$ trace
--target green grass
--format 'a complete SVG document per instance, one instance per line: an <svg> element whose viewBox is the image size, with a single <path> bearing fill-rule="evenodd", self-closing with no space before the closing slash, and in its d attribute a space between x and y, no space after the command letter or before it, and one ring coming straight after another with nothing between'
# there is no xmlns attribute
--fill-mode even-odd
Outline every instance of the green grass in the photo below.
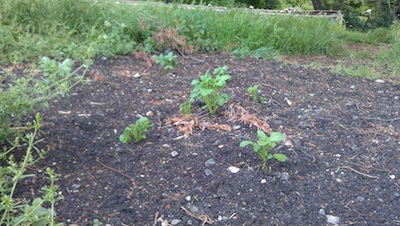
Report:
<svg viewBox="0 0 400 226"><path fill-rule="evenodd" d="M347 31L339 22L332 22L325 18L287 15L265 15L233 9L221 12L214 11L208 8L189 10L180 6L153 2L152 3L140 2L135 5L128 2L118 4L112 0L2 0L0 4L0 63L15 62L35 62L43 56L50 56L57 59L72 58L79 59L85 56L88 51L95 55L111 56L117 54L124 54L134 51L145 51L151 53L171 47L184 49L191 46L196 51L212 51L221 50L230 52L238 57L250 55L261 58L275 58L281 55L307 55L350 56L363 59L376 58L375 67L379 69L379 65L389 65L390 69L388 73L391 78L398 77L398 60L394 59L399 50L390 47L398 47L399 33L399 25L394 25L393 29L378 29L364 33ZM378 53L363 52L357 53L345 50L345 43L389 46ZM153 40L156 35L165 39L163 43ZM180 43L176 40L186 41Z"/></svg>

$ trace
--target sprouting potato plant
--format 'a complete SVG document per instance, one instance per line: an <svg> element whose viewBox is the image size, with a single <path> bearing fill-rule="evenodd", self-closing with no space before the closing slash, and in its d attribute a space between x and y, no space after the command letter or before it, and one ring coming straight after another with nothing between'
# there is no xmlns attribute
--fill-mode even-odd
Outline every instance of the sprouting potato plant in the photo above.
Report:
<svg viewBox="0 0 400 226"><path fill-rule="evenodd" d="M228 94L222 93L219 91L226 86L226 81L232 77L227 74L228 66L223 67L219 67L214 70L213 73L215 75L215 79L208 70L204 75L200 77L200 80L193 80L191 84L195 87L194 88L191 94L191 102L197 100L202 100L206 105L202 108L207 108L211 114L215 114L218 106L223 106L230 98Z"/></svg>
<svg viewBox="0 0 400 226"><path fill-rule="evenodd" d="M147 117L142 117L136 121L135 124L132 124L124 129L124 132L119 136L119 140L124 144L133 142L132 141L132 136L135 143L136 143L147 138L145 134L149 128L153 126L150 121Z"/></svg>
<svg viewBox="0 0 400 226"><path fill-rule="evenodd" d="M282 133L278 132L274 132L268 137L263 131L259 130L257 132L258 138L259 138L257 142L249 141L243 141L240 143L240 147L247 147L245 146L250 145L252 146L254 151L262 158L263 162L263 169L265 169L267 161L274 158L280 162L285 162L287 158L286 155L285 155L281 153L277 153L273 154L269 153L272 148L276 146L276 142L278 142L283 141L285 137Z"/></svg>
<svg viewBox="0 0 400 226"><path fill-rule="evenodd" d="M256 85L248 87L247 91L251 94L252 98L252 99L253 102L257 102L258 86L259 85Z"/></svg>
<svg viewBox="0 0 400 226"><path fill-rule="evenodd" d="M156 62L156 63L161 65L165 70L169 71L169 72L173 70L174 66L176 66L176 61L174 60L178 57L172 53L174 52L169 52L167 55L161 54L157 56L158 55L154 55L152 56Z"/></svg>

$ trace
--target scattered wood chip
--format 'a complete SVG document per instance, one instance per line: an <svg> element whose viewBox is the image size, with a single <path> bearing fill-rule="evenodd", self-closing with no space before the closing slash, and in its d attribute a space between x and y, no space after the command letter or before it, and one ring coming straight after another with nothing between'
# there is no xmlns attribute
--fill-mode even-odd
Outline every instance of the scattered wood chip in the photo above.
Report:
<svg viewBox="0 0 400 226"><path fill-rule="evenodd" d="M190 116L179 117L175 117L167 120L165 124L167 125L171 125L176 126L178 131L177 132L178 135L183 133L183 135L177 137L175 140L184 138L188 138L192 133L193 135L193 130L197 128L201 130L207 129L210 130L222 130L230 132L231 131L231 127L227 125L221 125L217 123L213 124L209 122L201 122L198 117L199 116L192 115L188 115Z"/></svg>
<svg viewBox="0 0 400 226"><path fill-rule="evenodd" d="M246 109L241 106L237 104L234 104L230 105L227 113L229 118L228 121L236 121L236 120L249 124L250 128L252 125L256 126L258 130L262 130L263 131L267 134L269 135L273 132L269 125L266 121L261 119L255 114L250 114Z"/></svg>

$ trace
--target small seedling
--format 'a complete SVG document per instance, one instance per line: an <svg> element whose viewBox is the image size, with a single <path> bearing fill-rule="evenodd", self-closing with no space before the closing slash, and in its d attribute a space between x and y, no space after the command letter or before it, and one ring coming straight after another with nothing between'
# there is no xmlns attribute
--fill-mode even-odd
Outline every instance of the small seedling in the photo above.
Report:
<svg viewBox="0 0 400 226"><path fill-rule="evenodd" d="M192 114L191 113L191 109L192 103L189 99L189 101L184 102L181 106L180 110L183 114L188 115Z"/></svg>
<svg viewBox="0 0 400 226"><path fill-rule="evenodd" d="M202 108L207 108L211 114L215 114L218 106L224 105L226 101L230 99L229 94L220 93L220 90L226 86L226 81L232 77L227 74L228 66L216 68L213 72L215 76L214 79L208 70L204 75L200 77L200 81L198 80L193 80L191 84L195 87L194 88L191 94L191 102L198 100L202 100L206 105Z"/></svg>
<svg viewBox="0 0 400 226"><path fill-rule="evenodd" d="M252 100L253 102L257 102L258 87L259 86L256 85L248 87L247 91L252 95Z"/></svg>
<svg viewBox="0 0 400 226"><path fill-rule="evenodd" d="M174 66L176 66L176 61L174 60L178 57L172 53L174 52L169 52L167 55L161 54L157 56L158 55L155 55L151 56L155 59L156 63L161 65L165 70L169 71L169 72L173 70Z"/></svg>
<svg viewBox="0 0 400 226"><path fill-rule="evenodd" d="M149 128L153 126L150 121L147 117L142 117L136 121L135 124L132 124L124 129L124 133L119 136L119 140L124 144L133 142L132 141L132 136L133 138L135 143L136 143L142 140L146 139L145 133Z"/></svg>
<svg viewBox="0 0 400 226"><path fill-rule="evenodd" d="M244 147L248 145L252 146L254 151L259 154L259 155L262 159L264 163L263 168L264 170L266 166L266 162L270 159L274 158L280 162L285 162L287 158L285 154L279 153L273 154L269 153L272 148L276 146L276 142L279 142L284 140L284 136L282 133L278 132L274 132L268 137L263 131L259 130L258 129L257 134L259 139L257 142L249 141L243 141L240 143L240 147Z"/></svg>
<svg viewBox="0 0 400 226"><path fill-rule="evenodd" d="M260 101L261 103L265 103L267 100L267 98L265 97L260 97Z"/></svg>

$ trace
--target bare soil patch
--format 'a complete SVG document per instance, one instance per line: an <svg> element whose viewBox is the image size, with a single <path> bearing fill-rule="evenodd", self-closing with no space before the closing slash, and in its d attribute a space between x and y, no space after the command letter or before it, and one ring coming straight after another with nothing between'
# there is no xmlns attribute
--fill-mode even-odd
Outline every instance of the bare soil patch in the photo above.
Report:
<svg viewBox="0 0 400 226"><path fill-rule="evenodd" d="M206 225L325 225L336 219L340 225L400 225L400 86L389 82L379 83L372 80L334 76L326 69L312 69L300 64L282 64L278 62L251 58L240 60L223 53L180 56L172 74L167 72L144 57L118 56L108 59L96 59L90 76L94 79L90 85L75 88L70 98L52 102L48 110L42 111L45 125L42 145L51 149L49 155L33 171L37 172L36 184L26 181L26 189L42 186L44 182L42 170L50 165L59 175L59 190L65 198L56 205L58 220L67 224L92 225L94 218L111 225ZM194 127L187 138L175 139L185 134L177 126L171 125L171 119L179 117L191 123L193 119L184 119L178 109L187 100L193 87L189 84L208 70L227 65L232 77L223 91L231 95L231 101L219 110L218 115L210 115L200 109L201 102L193 110L193 117L204 125L218 125L223 127ZM261 169L262 161L250 147L238 148L242 140L256 140L257 127L244 122L230 115L239 105L269 126L271 130L285 133L287 138L277 149L289 157L286 163L270 162L271 171ZM147 139L137 144L121 144L118 139L124 128L137 120L137 116L147 114L154 125L147 133ZM252 103L247 87L257 85L265 102ZM235 174L226 169L232 165L241 170ZM25 198L35 198L30 189Z"/></svg>

